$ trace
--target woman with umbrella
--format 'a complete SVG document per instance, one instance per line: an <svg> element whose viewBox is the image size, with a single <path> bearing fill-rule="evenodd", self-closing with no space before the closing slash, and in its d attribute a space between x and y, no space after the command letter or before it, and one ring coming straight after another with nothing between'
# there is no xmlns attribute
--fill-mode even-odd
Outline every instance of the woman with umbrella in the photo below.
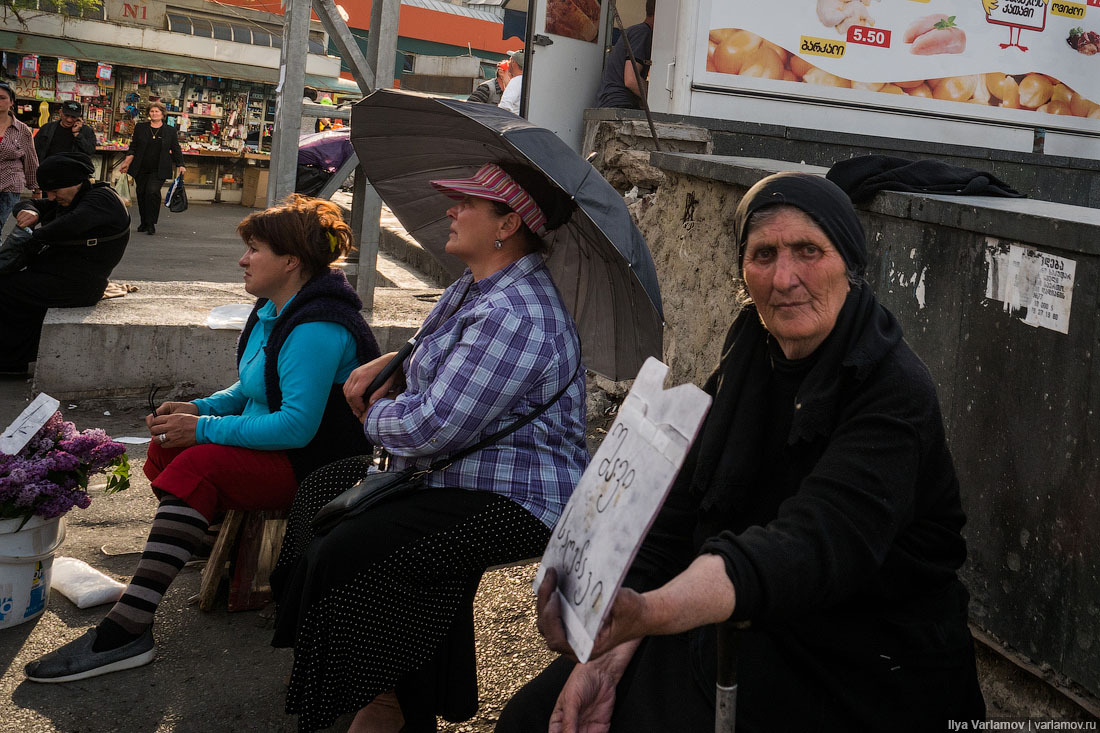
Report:
<svg viewBox="0 0 1100 733"><path fill-rule="evenodd" d="M397 375L370 396L363 393L393 355L388 355L355 371L344 390L370 441L391 454L391 469L426 467L438 458L451 456L536 412L536 417L499 440L429 475L425 489L402 494L343 522L309 544L308 522L319 506L367 474L368 458L343 460L318 471L305 482L292 509L288 536L273 579L280 603L274 644L296 648L286 710L299 715L300 730L328 727L342 713L359 710L351 730L434 730L436 714L453 720L468 719L477 709L471 601L486 567L539 555L588 460L585 442L585 380L576 328L544 263L540 233L563 224L572 214L570 198L534 169L509 163L488 163L469 179L431 180L433 186L458 202L446 211L450 224L445 250L466 264L466 272L445 291L420 331L417 347Z"/></svg>
<svg viewBox="0 0 1100 733"><path fill-rule="evenodd" d="M946 720L982 720L984 708L967 621L968 594L956 575L966 556L959 485L950 455L935 386L925 366L903 341L901 327L861 279L868 260L862 228L846 194L831 182L809 174L785 173L767 177L745 193L734 219L748 301L727 335L718 367L705 386L715 398L699 437L620 591L586 665L561 657L513 698L500 717L497 733L536 731L625 731L712 730L715 716L715 624L730 620L750 626L737 634L737 731L927 731L947 729ZM551 648L569 654L552 577L539 588L539 625Z"/></svg>

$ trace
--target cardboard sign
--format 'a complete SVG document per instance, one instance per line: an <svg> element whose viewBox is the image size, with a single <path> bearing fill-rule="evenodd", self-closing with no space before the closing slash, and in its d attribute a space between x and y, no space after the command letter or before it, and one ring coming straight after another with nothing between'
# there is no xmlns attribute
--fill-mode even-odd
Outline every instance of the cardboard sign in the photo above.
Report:
<svg viewBox="0 0 1100 733"><path fill-rule="evenodd" d="M579 482L553 532L533 585L537 590L548 568L556 568L567 639L581 662L588 661L597 632L645 536L665 498L710 405L711 398L693 384L681 385L666 391L662 386L669 367L651 357L644 363L618 413L617 419Z"/></svg>
<svg viewBox="0 0 1100 733"><path fill-rule="evenodd" d="M7 428L0 436L0 452L10 455L16 455L44 425L59 407L59 401L41 392Z"/></svg>

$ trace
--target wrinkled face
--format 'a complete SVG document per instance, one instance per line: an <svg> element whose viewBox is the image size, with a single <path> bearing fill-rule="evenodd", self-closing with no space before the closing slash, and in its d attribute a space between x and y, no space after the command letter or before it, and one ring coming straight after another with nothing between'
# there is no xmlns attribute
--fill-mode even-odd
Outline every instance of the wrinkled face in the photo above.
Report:
<svg viewBox="0 0 1100 733"><path fill-rule="evenodd" d="M159 107L150 107L148 111L148 116L150 121L157 122L162 121L164 116L163 112L161 111Z"/></svg>
<svg viewBox="0 0 1100 733"><path fill-rule="evenodd" d="M502 217L495 212L492 201L468 196L447 210L446 214L451 221L450 232L445 250L468 264L491 252L500 229Z"/></svg>
<svg viewBox="0 0 1100 733"><path fill-rule="evenodd" d="M277 255L267 243L253 238L246 242L246 249L238 263L244 270L244 282L246 291L253 296L272 299L279 295L291 280L289 265L291 255Z"/></svg>
<svg viewBox="0 0 1100 733"><path fill-rule="evenodd" d="M71 128L77 121L79 117L70 115L62 112L60 119L60 125L67 128Z"/></svg>
<svg viewBox="0 0 1100 733"><path fill-rule="evenodd" d="M750 229L746 239L743 266L745 284L766 328L777 340L785 355L793 359L808 357L825 339L833 329L849 289L846 266L840 253L816 223L805 213L792 207L785 207Z"/></svg>
<svg viewBox="0 0 1100 733"><path fill-rule="evenodd" d="M44 193L49 200L57 201L60 206L69 206L72 202L81 187L81 183L76 185L52 190L45 190Z"/></svg>

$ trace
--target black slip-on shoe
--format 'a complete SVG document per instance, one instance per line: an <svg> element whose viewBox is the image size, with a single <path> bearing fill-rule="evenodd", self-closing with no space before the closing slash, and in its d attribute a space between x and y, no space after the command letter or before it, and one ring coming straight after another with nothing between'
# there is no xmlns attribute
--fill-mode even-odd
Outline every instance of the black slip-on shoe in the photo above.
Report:
<svg viewBox="0 0 1100 733"><path fill-rule="evenodd" d="M59 683L79 680L137 667L150 663L155 655L155 647L151 626L140 637L118 648L95 653L92 649L97 632L94 627L73 641L27 664L24 669L27 680L43 683Z"/></svg>

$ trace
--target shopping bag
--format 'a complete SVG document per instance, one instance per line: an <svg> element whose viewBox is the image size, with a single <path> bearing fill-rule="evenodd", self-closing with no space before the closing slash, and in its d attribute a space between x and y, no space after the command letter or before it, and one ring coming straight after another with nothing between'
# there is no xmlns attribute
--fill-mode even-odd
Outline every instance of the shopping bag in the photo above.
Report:
<svg viewBox="0 0 1100 733"><path fill-rule="evenodd" d="M112 179L111 184L122 201L127 208L133 204L134 194L136 190L136 184L132 176L116 171Z"/></svg>
<svg viewBox="0 0 1100 733"><path fill-rule="evenodd" d="M182 173L176 177L170 187L165 199L165 204L172 213L180 213L184 211L188 208L188 202L183 181Z"/></svg>

